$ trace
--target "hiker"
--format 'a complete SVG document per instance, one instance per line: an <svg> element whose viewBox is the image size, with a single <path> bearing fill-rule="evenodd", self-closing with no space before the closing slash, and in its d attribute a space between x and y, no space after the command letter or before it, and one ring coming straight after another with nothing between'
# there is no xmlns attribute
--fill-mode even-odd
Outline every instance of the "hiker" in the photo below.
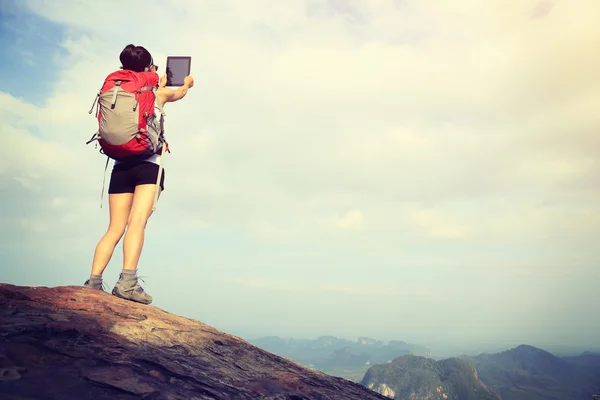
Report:
<svg viewBox="0 0 600 400"><path fill-rule="evenodd" d="M164 171L161 158L164 158L164 150L168 151L168 145L164 139L163 132L164 104L181 100L195 83L191 75L185 78L183 86L176 89L166 88L167 78L166 73L158 80L157 67L150 53L144 47L131 44L123 49L120 55L121 70L109 75L97 97L101 115L98 119L100 126L99 132L89 141L98 140L105 155L115 160L108 189L110 222L107 230L97 245L92 262L91 275L83 285L103 291L102 275L111 258L117 244L125 234L123 242L123 268L112 292L114 296L149 305L153 298L138 284L137 269L143 245L145 227L161 192L164 191ZM124 125L129 127L130 143L124 144L114 139L112 144L107 143L110 135L123 135ZM135 122L143 124L142 115L153 114L153 118L147 119L147 129L140 129ZM147 135L147 140L142 142L148 149L139 150L139 133ZM158 126L156 108L160 111L160 127ZM111 107L119 110L111 114ZM135 112L125 117L121 116L125 113ZM130 157L137 150L138 157ZM157 187L160 173L160 189ZM112 118L112 122L106 122L107 118Z"/></svg>

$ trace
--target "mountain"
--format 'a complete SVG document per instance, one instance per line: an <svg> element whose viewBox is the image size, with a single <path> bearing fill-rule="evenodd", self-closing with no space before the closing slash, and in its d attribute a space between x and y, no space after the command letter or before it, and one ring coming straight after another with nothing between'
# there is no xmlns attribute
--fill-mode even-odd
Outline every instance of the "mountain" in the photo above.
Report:
<svg viewBox="0 0 600 400"><path fill-rule="evenodd" d="M503 400L539 400L543 399L570 400L589 400L593 393L600 393L600 365L593 355L585 354L579 357L571 357L559 358L544 350L528 345L521 345L515 348L495 354L483 354L470 358L473 365L477 370L481 381L498 393Z"/></svg>
<svg viewBox="0 0 600 400"><path fill-rule="evenodd" d="M581 366L593 368L594 371L600 374L600 353L595 352L585 351L581 355L577 356L561 357L565 360L570 362Z"/></svg>
<svg viewBox="0 0 600 400"><path fill-rule="evenodd" d="M201 322L171 314L161 309L120 299L108 293L81 286L45 287L24 287L0 283L0 398L7 400L57 399L72 400L144 399L153 400L248 400L252 399L273 400L382 400L387 398L356 383L313 370L259 348L239 338L219 331Z"/></svg>
<svg viewBox="0 0 600 400"><path fill-rule="evenodd" d="M462 356L438 361L422 357L406 356L398 357L391 364L371 366L360 383L378 392L397 399L485 399L520 400L590 400L593 394L600 394L600 354L589 352L585 352L578 356L558 357L544 350L528 345L521 345L509 350L492 354L481 354L474 357Z"/></svg>
<svg viewBox="0 0 600 400"><path fill-rule="evenodd" d="M370 367L360 383L369 388L394 399L425 400L501 400L498 396L485 386L478 378L476 370L469 361L457 358L451 358L439 361L419 356L406 355L396 358L390 363L383 365L375 365Z"/></svg>
<svg viewBox="0 0 600 400"><path fill-rule="evenodd" d="M283 357L289 358L303 365L314 368L331 375L341 377L356 382L360 381L369 367L374 364L387 363L398 356L410 354L417 355L429 355L429 350L425 347L398 340L393 340L387 343L383 341L366 337L360 337L355 341L329 336L322 336L315 339L286 339L275 336L266 336L249 340L252 344Z"/></svg>
<svg viewBox="0 0 600 400"><path fill-rule="evenodd" d="M249 340L252 344L283 357L289 358L304 365L316 364L321 360L327 357L337 350L346 347L354 346L352 341L331 336L321 336L316 339L301 339L283 338L276 336L267 336Z"/></svg>

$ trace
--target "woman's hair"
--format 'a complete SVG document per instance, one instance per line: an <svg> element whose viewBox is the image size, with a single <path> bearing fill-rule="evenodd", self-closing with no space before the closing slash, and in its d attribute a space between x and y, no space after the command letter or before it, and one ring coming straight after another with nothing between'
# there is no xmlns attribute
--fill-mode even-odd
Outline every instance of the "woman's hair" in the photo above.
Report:
<svg viewBox="0 0 600 400"><path fill-rule="evenodd" d="M152 56L144 47L140 46L135 46L132 44L128 44L122 51L120 55L120 60L122 65L121 69L130 70L137 72L144 72L145 68L149 67L152 63Z"/></svg>

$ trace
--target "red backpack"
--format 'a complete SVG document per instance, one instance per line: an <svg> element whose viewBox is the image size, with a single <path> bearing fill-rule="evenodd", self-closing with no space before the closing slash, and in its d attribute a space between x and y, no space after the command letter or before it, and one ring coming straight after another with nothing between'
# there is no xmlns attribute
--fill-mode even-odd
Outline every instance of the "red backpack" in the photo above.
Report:
<svg viewBox="0 0 600 400"><path fill-rule="evenodd" d="M97 131L87 143L97 140L101 148L100 152L115 160L124 161L142 160L156 154L162 154L163 150L170 151L164 137L164 110L156 101L159 76L153 72L136 72L129 70L118 70L108 75L99 91L89 112L91 114L95 105L99 127ZM154 111L155 104L160 111L160 120L157 121Z"/></svg>

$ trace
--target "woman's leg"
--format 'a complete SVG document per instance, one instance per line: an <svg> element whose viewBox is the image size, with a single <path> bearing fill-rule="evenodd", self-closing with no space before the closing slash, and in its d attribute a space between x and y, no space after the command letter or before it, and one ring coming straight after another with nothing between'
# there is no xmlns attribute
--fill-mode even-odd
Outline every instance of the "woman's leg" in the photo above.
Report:
<svg viewBox="0 0 600 400"><path fill-rule="evenodd" d="M92 274L101 275L104 271L113 254L115 247L122 237L125 231L134 196L134 193L120 193L116 194L109 194L110 222L107 231L98 244L96 248L92 265Z"/></svg>
<svg viewBox="0 0 600 400"><path fill-rule="evenodd" d="M156 187L156 184L143 184L136 186L133 198L133 203L127 221L127 231L124 238L123 251L124 260L123 269L128 270L136 270L140 257L144 240L144 233L147 222L152 213L152 209Z"/></svg>
<svg viewBox="0 0 600 400"><path fill-rule="evenodd" d="M124 237L123 248L124 264L119 280L115 286L112 293L123 298L146 304L152 303L152 297L145 292L137 283L137 268L143 246L145 233L145 229L148 220L152 213L156 184L142 184L136 186L131 209L127 222L127 230Z"/></svg>
<svg viewBox="0 0 600 400"><path fill-rule="evenodd" d="M92 264L92 269L90 278L84 285L89 286L98 289L102 289L102 275L112 256L115 248L125 231L128 217L132 206L133 198L133 193L118 193L114 194L109 194L109 199L110 219L109 226L106 232L100 240L96 247Z"/></svg>

